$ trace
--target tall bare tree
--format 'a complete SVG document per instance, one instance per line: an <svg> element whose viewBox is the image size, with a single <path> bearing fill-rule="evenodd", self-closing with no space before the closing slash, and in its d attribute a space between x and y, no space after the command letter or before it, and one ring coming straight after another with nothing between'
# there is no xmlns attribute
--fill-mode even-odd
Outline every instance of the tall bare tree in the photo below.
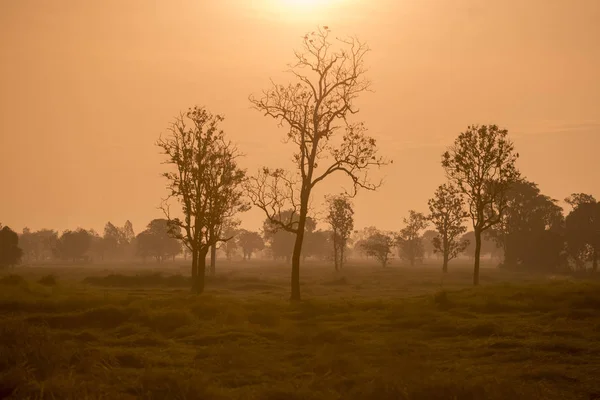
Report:
<svg viewBox="0 0 600 400"><path fill-rule="evenodd" d="M368 170L373 166L378 167L387 163L382 157L378 156L375 139L367 136L364 124L350 122L348 117L359 112L354 103L359 94L369 89L370 82L365 76L364 58L369 50L366 44L355 38L331 40L329 28L325 27L304 36L302 50L295 52L295 63L290 65L290 71L295 81L287 85L274 84L259 97L250 96L250 101L258 111L274 119L287 128L287 143L291 142L296 148L293 157L295 167L292 172L276 169L265 168L249 180L248 191L253 203L265 212L268 219L279 228L296 234L292 258L291 300L301 300L299 275L301 254L311 193L315 186L337 171L349 177L353 185L350 195L354 196L359 188L376 190L382 182L372 183L368 176ZM291 217L283 218L282 211L292 209Z"/></svg>
<svg viewBox="0 0 600 400"><path fill-rule="evenodd" d="M455 258L467 248L469 242L461 238L463 234L467 231L464 221L468 216L464 208L464 203L456 188L448 184L444 184L439 186L434 195L428 202L430 212L429 219L435 227L438 234L432 240L435 253L441 253L443 257L443 272L447 273L449 261Z"/></svg>
<svg viewBox="0 0 600 400"><path fill-rule="evenodd" d="M334 264L336 270L342 269L345 258L345 250L349 239L354 229L354 212L351 201L345 196L335 196L328 199L328 212L326 216L326 221L331 225L334 254Z"/></svg>
<svg viewBox="0 0 600 400"><path fill-rule="evenodd" d="M177 117L169 129L168 135L159 139L157 143L167 159L164 163L172 166L173 170L162 174L168 181L169 196L163 203L162 208L172 227L172 235L181 240L192 253L192 267L193 291L200 293L204 290L206 267L206 256L210 248L217 243L232 239L222 236L221 227L238 212L247 210L248 206L243 198L242 184L245 179L245 171L238 166L237 160L240 155L234 144L227 140L219 125L223 120L222 116L212 114L203 107L194 107ZM181 207L183 218L172 218L167 200L175 197Z"/></svg>
<svg viewBox="0 0 600 400"><path fill-rule="evenodd" d="M482 233L500 222L506 210L507 202L506 194L512 184L520 179L520 174L515 164L519 155L515 152L513 143L508 139L508 131L495 125L474 125L468 127L466 131L459 135L452 146L442 156L442 165L450 182L454 184L465 197L468 204L468 211L472 221L475 237L474 285L479 285L479 275Z"/></svg>

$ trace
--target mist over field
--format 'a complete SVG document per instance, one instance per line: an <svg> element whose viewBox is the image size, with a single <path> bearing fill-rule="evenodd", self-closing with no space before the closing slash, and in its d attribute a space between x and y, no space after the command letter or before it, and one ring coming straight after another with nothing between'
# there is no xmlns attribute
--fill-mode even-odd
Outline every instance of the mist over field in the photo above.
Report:
<svg viewBox="0 0 600 400"><path fill-rule="evenodd" d="M598 150L600 143L600 3L592 0L485 3L429 1L299 0L140 2L107 1L91 3L25 1L0 3L0 168L3 188L0 198L0 399L372 399L383 400L600 399L600 218Z"/></svg>

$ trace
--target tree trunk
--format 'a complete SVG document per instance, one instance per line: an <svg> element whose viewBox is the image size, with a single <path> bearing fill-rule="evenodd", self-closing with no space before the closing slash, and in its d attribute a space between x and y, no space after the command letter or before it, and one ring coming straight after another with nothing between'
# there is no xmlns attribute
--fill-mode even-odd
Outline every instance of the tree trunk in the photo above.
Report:
<svg viewBox="0 0 600 400"><path fill-rule="evenodd" d="M292 257L291 293L290 301L301 301L300 288L300 277L299 273L302 248L307 213L307 209L301 207L298 226L298 232L296 236Z"/></svg>
<svg viewBox="0 0 600 400"><path fill-rule="evenodd" d="M473 283L476 287L479 283L480 258L481 252L481 243L482 245L481 236L482 232L479 228L475 228L475 237L476 241L475 252L474 268Z"/></svg>
<svg viewBox="0 0 600 400"><path fill-rule="evenodd" d="M205 288L206 266L206 257L209 249L203 249L198 252L197 267L197 274L194 285L194 293L199 294L203 293Z"/></svg>
<svg viewBox="0 0 600 400"><path fill-rule="evenodd" d="M448 251L446 250L444 251L443 262L443 273L447 273L448 271L448 261L449 263Z"/></svg>
<svg viewBox="0 0 600 400"><path fill-rule="evenodd" d="M340 257L339 266L340 270L342 269L344 261L345 261L344 258L345 242L343 239L340 248Z"/></svg>
<svg viewBox="0 0 600 400"><path fill-rule="evenodd" d="M215 244L211 246L210 251L211 255L210 260L210 276L212 276L214 277L216 273L216 244Z"/></svg>
<svg viewBox="0 0 600 400"><path fill-rule="evenodd" d="M447 273L448 272L449 252L450 251L448 242L447 235L444 235L443 248L443 273Z"/></svg>
<svg viewBox="0 0 600 400"><path fill-rule="evenodd" d="M337 242L335 232L334 235L333 241L334 255L334 262L335 270L337 271L339 270L338 253L338 244Z"/></svg>
<svg viewBox="0 0 600 400"><path fill-rule="evenodd" d="M197 250L192 250L192 273L191 271L192 279L192 292L196 292L197 287L198 269L198 262L199 254Z"/></svg>

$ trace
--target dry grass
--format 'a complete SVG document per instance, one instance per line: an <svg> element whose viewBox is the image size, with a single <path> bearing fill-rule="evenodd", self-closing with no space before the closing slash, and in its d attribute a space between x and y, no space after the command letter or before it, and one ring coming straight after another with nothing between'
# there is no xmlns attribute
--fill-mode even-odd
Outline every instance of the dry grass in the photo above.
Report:
<svg viewBox="0 0 600 400"><path fill-rule="evenodd" d="M12 398L111 399L384 399L590 399L600 391L600 284L590 281L512 274L495 270L483 270L483 287L469 288L470 270L457 267L444 277L437 269L380 268L373 266L351 266L337 274L324 265L309 265L303 271L303 291L306 301L291 305L288 301L288 268L241 263L220 268L220 276L210 281L206 295L194 296L186 289L187 279L176 265L165 268L164 276L139 268L133 271L85 268L47 267L18 270L25 279L14 276L0 276L0 399L12 392ZM36 281L51 272L56 278L51 286ZM97 277L83 283L86 274Z"/></svg>

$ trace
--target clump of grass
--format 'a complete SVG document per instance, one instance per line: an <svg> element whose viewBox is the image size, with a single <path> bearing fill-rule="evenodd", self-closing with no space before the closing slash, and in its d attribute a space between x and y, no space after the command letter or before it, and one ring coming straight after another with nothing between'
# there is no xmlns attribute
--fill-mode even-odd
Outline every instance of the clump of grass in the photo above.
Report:
<svg viewBox="0 0 600 400"><path fill-rule="evenodd" d="M26 280L21 276L19 275L13 274L9 274L11 275L7 275L0 278L0 285L13 286L23 286L27 284Z"/></svg>
<svg viewBox="0 0 600 400"><path fill-rule="evenodd" d="M51 275L46 275L39 279L38 282L40 284L46 286L56 286L58 283L57 279L55 275L49 274Z"/></svg>
<svg viewBox="0 0 600 400"><path fill-rule="evenodd" d="M445 310L450 309L453 305L452 301L449 298L447 291L443 290L436 292L433 297L434 305L435 303L438 308Z"/></svg>

